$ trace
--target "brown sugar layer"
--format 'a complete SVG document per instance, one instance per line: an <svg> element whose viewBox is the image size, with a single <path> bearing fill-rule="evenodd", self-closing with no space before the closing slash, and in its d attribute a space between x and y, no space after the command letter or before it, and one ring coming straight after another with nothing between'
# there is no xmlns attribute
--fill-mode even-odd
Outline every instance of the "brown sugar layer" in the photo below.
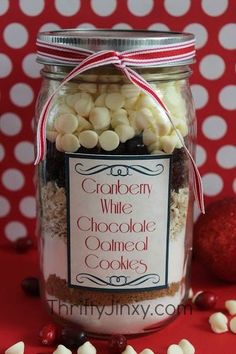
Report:
<svg viewBox="0 0 236 354"><path fill-rule="evenodd" d="M154 290L150 291L129 292L121 293L108 292L84 290L82 289L69 288L65 279L61 279L54 274L51 274L46 281L46 291L49 295L54 296L60 300L66 302L77 305L85 305L89 303L95 305L105 305L109 306L115 303L124 304L160 298L167 296L174 296L175 294L180 288L182 281L169 284L167 289Z"/></svg>

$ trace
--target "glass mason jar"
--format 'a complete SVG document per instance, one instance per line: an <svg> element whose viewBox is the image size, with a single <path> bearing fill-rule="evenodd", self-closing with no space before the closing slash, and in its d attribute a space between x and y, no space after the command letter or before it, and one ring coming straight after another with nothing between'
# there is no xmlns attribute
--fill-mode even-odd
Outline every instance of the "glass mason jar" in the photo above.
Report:
<svg viewBox="0 0 236 354"><path fill-rule="evenodd" d="M189 274L192 246L193 185L188 157L182 144L183 140L190 153L194 155L195 131L195 117L188 79L191 72L188 66L193 59L152 67L133 67L151 86L168 108L171 117L171 121L149 95L130 82L118 68L112 65L95 67L77 76L62 86L54 97L46 122L46 156L37 167L38 223L42 277L42 294L49 312L61 323L82 329L90 333L103 336L111 333L136 334L158 330L174 319L184 308L189 289ZM108 31L71 31L40 33L38 38L48 43L63 43L97 51L111 49L122 51L181 42L194 39L191 34L150 32ZM46 60L39 56L38 61L45 65L42 70L43 82L37 105L37 120L49 97L73 68L72 63L64 64L50 58Z"/></svg>

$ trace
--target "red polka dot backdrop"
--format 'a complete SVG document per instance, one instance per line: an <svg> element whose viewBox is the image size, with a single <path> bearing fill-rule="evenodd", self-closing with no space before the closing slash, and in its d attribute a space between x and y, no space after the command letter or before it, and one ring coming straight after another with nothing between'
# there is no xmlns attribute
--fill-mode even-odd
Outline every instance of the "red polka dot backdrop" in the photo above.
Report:
<svg viewBox="0 0 236 354"><path fill-rule="evenodd" d="M161 1L149 0L39 0L35 1L27 0L12 1L8 0L0 0L0 44L1 114L0 121L1 129L0 152L1 169L0 176L0 214L3 233L10 240L34 234L35 223L34 154L33 143L34 139L33 122L35 101L40 87L40 65L36 63L35 42L38 31L54 30L62 28L101 28L167 30L192 32L196 35L197 62L193 67L194 72L191 79L191 86L197 112L198 124L197 162L202 176L206 203L227 195L233 195L236 190L235 169L236 165L235 126L236 95L235 74L236 26L235 22L236 4L235 0L204 0L200 1L182 0L165 0Z"/></svg>

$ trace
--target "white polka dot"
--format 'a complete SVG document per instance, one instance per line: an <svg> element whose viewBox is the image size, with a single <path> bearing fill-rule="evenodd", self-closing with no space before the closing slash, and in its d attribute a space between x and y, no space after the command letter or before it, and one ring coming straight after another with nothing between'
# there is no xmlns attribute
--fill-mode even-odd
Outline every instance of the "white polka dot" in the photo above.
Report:
<svg viewBox="0 0 236 354"><path fill-rule="evenodd" d="M235 110L236 108L236 85L226 85L220 92L219 97L219 101L222 107L228 110Z"/></svg>
<svg viewBox="0 0 236 354"><path fill-rule="evenodd" d="M0 69L0 78L8 77L12 70L12 63L10 59L7 55L0 53L0 64L1 62Z"/></svg>
<svg viewBox="0 0 236 354"><path fill-rule="evenodd" d="M5 234L8 240L13 241L17 240L19 238L28 236L27 235L27 230L24 224L20 222L16 221L12 221L7 224L5 228Z"/></svg>
<svg viewBox="0 0 236 354"><path fill-rule="evenodd" d="M196 151L196 162L198 167L200 167L206 162L207 156L205 149L202 146L198 145L197 144Z"/></svg>
<svg viewBox="0 0 236 354"><path fill-rule="evenodd" d="M236 194L236 177L233 182L232 188L233 186L233 190Z"/></svg>
<svg viewBox="0 0 236 354"><path fill-rule="evenodd" d="M25 107L31 104L33 100L34 96L32 88L27 84L23 83L19 83L12 86L12 88L10 90L10 97L12 102L17 106L21 107Z"/></svg>
<svg viewBox="0 0 236 354"><path fill-rule="evenodd" d="M5 149L3 145L1 143L0 146L0 162L4 160L5 156Z"/></svg>
<svg viewBox="0 0 236 354"><path fill-rule="evenodd" d="M19 170L15 169L8 169L2 173L2 182L7 189L13 191L15 191L20 189L23 187L25 180L23 175Z"/></svg>
<svg viewBox="0 0 236 354"><path fill-rule="evenodd" d="M32 16L36 16L40 14L44 9L44 4L45 6L44 0L39 0L35 1L29 0L20 0L20 7L22 11L25 15Z"/></svg>
<svg viewBox="0 0 236 354"><path fill-rule="evenodd" d="M16 49L21 48L27 43L28 39L28 33L26 29L22 24L18 23L12 23L8 25L7 25L3 33L4 39L6 43L9 47L14 48Z"/></svg>
<svg viewBox="0 0 236 354"><path fill-rule="evenodd" d="M111 28L119 30L121 29L128 30L132 29L132 26L126 23L118 23L116 24Z"/></svg>
<svg viewBox="0 0 236 354"><path fill-rule="evenodd" d="M222 191L223 187L223 182L222 178L218 175L214 173L207 173L209 174L205 174L202 178L203 183L204 193L207 196L214 196L218 194Z"/></svg>
<svg viewBox="0 0 236 354"><path fill-rule="evenodd" d="M136 16L145 16L149 14L152 10L154 5L153 0L144 0L146 1L140 0L128 0L128 8L131 13Z"/></svg>
<svg viewBox="0 0 236 354"><path fill-rule="evenodd" d="M29 218L34 218L36 215L36 202L34 197L28 196L29 197L25 197L20 201L19 208L20 210L23 215Z"/></svg>
<svg viewBox="0 0 236 354"><path fill-rule="evenodd" d="M204 120L202 127L202 130L205 136L210 139L215 140L222 138L226 133L227 131L227 125L225 121L222 117L213 115L208 117Z"/></svg>
<svg viewBox="0 0 236 354"><path fill-rule="evenodd" d="M39 32L44 32L48 31L59 30L60 28L60 26L54 23L46 23L40 27Z"/></svg>
<svg viewBox="0 0 236 354"><path fill-rule="evenodd" d="M68 5L68 0L55 0L55 6L57 10L61 15L66 16L71 16L76 15L80 8L80 0L70 0Z"/></svg>
<svg viewBox="0 0 236 354"><path fill-rule="evenodd" d="M9 113L5 113L1 116L0 123L1 131L6 135L12 136L16 135L21 131L22 125L21 119L15 113L7 112Z"/></svg>
<svg viewBox="0 0 236 354"><path fill-rule="evenodd" d="M24 164L28 164L33 162L34 160L34 145L31 143L26 141L22 141L15 146L14 152L16 159L20 162Z"/></svg>
<svg viewBox="0 0 236 354"><path fill-rule="evenodd" d="M9 0L1 0L0 3L0 15L3 15L4 14L8 11L9 7Z"/></svg>
<svg viewBox="0 0 236 354"><path fill-rule="evenodd" d="M206 43L208 39L208 33L206 29L202 24L197 23L194 23L190 24L184 28L184 32L193 33L196 39L196 48L199 49L203 47Z"/></svg>
<svg viewBox="0 0 236 354"><path fill-rule="evenodd" d="M191 4L190 0L177 0L179 1L173 0L165 0L164 3L165 8L168 13L173 16L181 16L186 14L189 10Z"/></svg>
<svg viewBox="0 0 236 354"><path fill-rule="evenodd" d="M148 27L148 30L153 31L151 30L156 31L168 31L170 30L168 26L166 24L162 23L154 23Z"/></svg>
<svg viewBox="0 0 236 354"><path fill-rule="evenodd" d="M83 24L79 24L77 27L77 28L84 29L95 29L96 28L93 24L89 23L81 23Z"/></svg>
<svg viewBox="0 0 236 354"><path fill-rule="evenodd" d="M207 104L208 100L208 93L207 91L203 86L198 84L195 84L191 86L191 90L193 95L194 100L196 109L200 109L204 107Z"/></svg>
<svg viewBox="0 0 236 354"><path fill-rule="evenodd" d="M36 62L36 54L32 53L25 56L22 62L22 66L24 73L28 76L32 78L36 78L40 77L40 71L42 67L43 66Z"/></svg>
<svg viewBox="0 0 236 354"><path fill-rule="evenodd" d="M2 196L0 196L0 217L5 217L10 211L10 207L11 209L9 201L4 197Z"/></svg>
<svg viewBox="0 0 236 354"><path fill-rule="evenodd" d="M205 13L209 15L214 17L222 15L227 9L228 5L228 0L202 0L202 7Z"/></svg>
<svg viewBox="0 0 236 354"><path fill-rule="evenodd" d="M91 0L91 6L93 11L99 16L110 16L116 9L117 4L116 0Z"/></svg>
<svg viewBox="0 0 236 354"><path fill-rule="evenodd" d="M199 68L200 68L200 71L203 77L207 78L205 79L214 80L220 78L223 74L225 70L225 63L223 59L219 55L211 54L209 55L207 55L201 60Z"/></svg>
<svg viewBox="0 0 236 354"><path fill-rule="evenodd" d="M219 165L223 168L227 169L236 168L236 147L232 145L225 145L218 150L216 155L216 159Z"/></svg>
<svg viewBox="0 0 236 354"><path fill-rule="evenodd" d="M234 23L228 23L222 27L219 33L219 40L223 48L231 50L232 49L236 49L236 24Z"/></svg>

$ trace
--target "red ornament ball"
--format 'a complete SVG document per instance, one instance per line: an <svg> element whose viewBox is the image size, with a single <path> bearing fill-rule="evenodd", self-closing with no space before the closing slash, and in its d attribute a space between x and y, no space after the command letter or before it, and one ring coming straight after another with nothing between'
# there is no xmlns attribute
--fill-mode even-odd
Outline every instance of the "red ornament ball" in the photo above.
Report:
<svg viewBox="0 0 236 354"><path fill-rule="evenodd" d="M199 217L195 225L194 232L194 253L196 256L209 271L218 278L230 282L236 282L236 197L228 198L211 203L206 210L206 214Z"/></svg>

